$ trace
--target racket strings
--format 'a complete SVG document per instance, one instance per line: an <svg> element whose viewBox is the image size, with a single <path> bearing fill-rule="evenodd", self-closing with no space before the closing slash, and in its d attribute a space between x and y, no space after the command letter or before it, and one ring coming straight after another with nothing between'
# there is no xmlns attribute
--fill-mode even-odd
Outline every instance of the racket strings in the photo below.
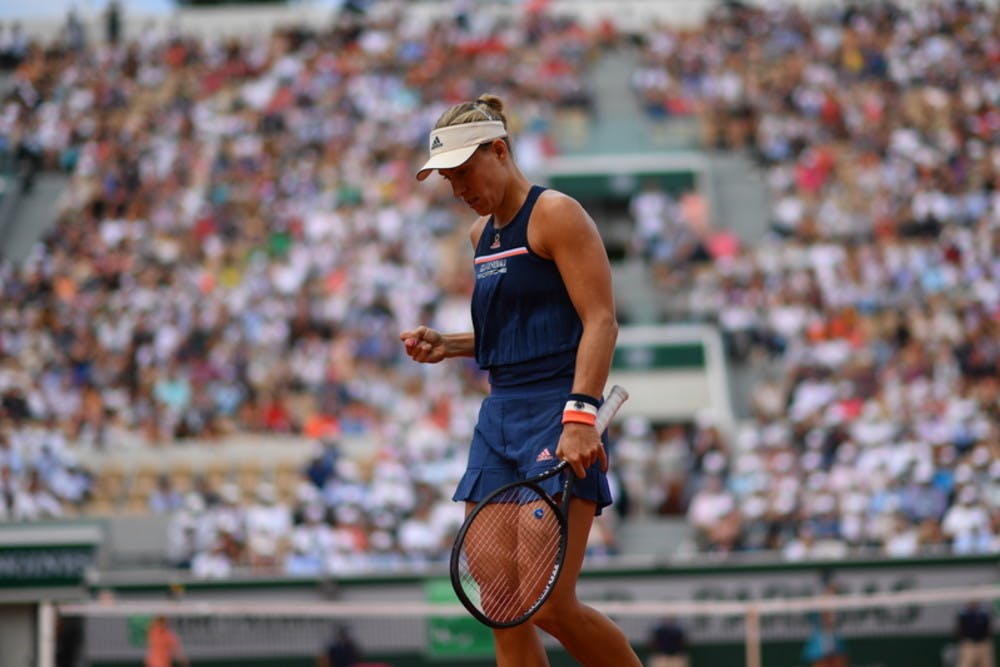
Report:
<svg viewBox="0 0 1000 667"><path fill-rule="evenodd" d="M459 563L459 579L468 599L486 616L497 623L513 623L534 609L546 591L557 565L561 541L561 526L555 512L530 488L517 488L480 511L470 526L462 545Z"/></svg>

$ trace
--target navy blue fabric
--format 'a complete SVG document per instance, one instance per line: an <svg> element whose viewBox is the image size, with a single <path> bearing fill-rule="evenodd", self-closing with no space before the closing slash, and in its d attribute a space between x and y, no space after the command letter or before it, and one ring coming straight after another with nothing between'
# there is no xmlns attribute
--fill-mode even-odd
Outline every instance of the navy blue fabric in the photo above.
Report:
<svg viewBox="0 0 1000 667"><path fill-rule="evenodd" d="M491 385L508 386L556 377L571 377L575 368L576 352L582 333L582 325L554 262L536 255L528 244L528 225L536 200L545 188L533 185L524 204L510 223L498 230L492 218L486 223L475 252L475 283L471 306L476 348L476 359L481 368L489 371Z"/></svg>
<svg viewBox="0 0 1000 667"><path fill-rule="evenodd" d="M453 495L453 500L477 502L500 486L542 473L558 463L555 455L562 429L561 419L566 397L572 388L570 380L560 379L506 388L497 388L482 402L465 473ZM606 475L597 460L588 470L586 478L574 480L572 496L595 501L597 514L613 500ZM548 493L555 495L561 492L563 480L559 475L544 481L541 485Z"/></svg>

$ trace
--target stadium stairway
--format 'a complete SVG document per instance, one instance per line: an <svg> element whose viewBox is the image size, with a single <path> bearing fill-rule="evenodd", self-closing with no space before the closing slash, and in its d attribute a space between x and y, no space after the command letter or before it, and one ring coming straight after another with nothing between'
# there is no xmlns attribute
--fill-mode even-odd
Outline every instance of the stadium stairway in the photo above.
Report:
<svg viewBox="0 0 1000 667"><path fill-rule="evenodd" d="M630 79L636 64L636 56L630 48L619 48L607 53L597 61L590 71L588 77L594 108L594 121L585 144L579 147L580 151L592 154L630 153L640 151L647 145L647 135L642 124L634 121L642 116L630 87Z"/></svg>
<svg viewBox="0 0 1000 667"><path fill-rule="evenodd" d="M636 121L645 117L631 88L631 79L638 61L637 53L632 47L622 46L604 54L593 66L588 75L588 84L594 105L591 124L584 135L585 141L563 143L562 148L569 152L592 154L622 154L648 152L653 146L651 138L663 134L653 132L645 123ZM631 324L651 324L663 321L661 298L650 276L648 266L639 259L624 258L613 263L616 293L620 319ZM627 219L599 221L603 235L627 239L631 234L632 222Z"/></svg>
<svg viewBox="0 0 1000 667"><path fill-rule="evenodd" d="M638 64L638 54L633 46L624 45L605 52L593 65L587 75L587 83L593 104L593 115L586 134L575 142L560 141L560 148L567 153L604 154L636 154L672 150L690 150L696 148L698 137L696 119L689 117L673 117L656 121L641 109L632 86L633 74Z"/></svg>
<svg viewBox="0 0 1000 667"><path fill-rule="evenodd" d="M33 187L27 192L8 192L5 198L0 221L0 254L7 260L20 261L26 258L32 247L56 221L59 205L63 194L69 182L69 176L61 173L53 172L43 172L37 175ZM20 189L20 182L14 181L13 187Z"/></svg>
<svg viewBox="0 0 1000 667"><path fill-rule="evenodd" d="M706 195L709 199L712 223L717 228L735 233L744 245L757 245L768 233L770 226L770 202L767 184L763 170L755 164L747 154L737 151L715 151L706 153L708 167L705 182ZM762 379L775 376L781 372L771 360L753 358L727 364L728 381L731 403L736 419L745 419L751 416L751 394Z"/></svg>
<svg viewBox="0 0 1000 667"><path fill-rule="evenodd" d="M761 241L769 228L770 208L766 181L762 172L745 153L734 151L699 151L698 121L689 117L675 117L653 122L641 108L631 86L632 76L638 62L638 54L632 46L624 45L604 54L593 66L587 78L594 105L592 119L585 131L567 132L565 136L576 139L562 144L561 148L568 153L596 155L661 152L675 150L698 151L705 157L702 186L709 203L712 224L718 229L734 232L745 245ZM673 311L670 299L657 288L645 261L627 256L613 261L616 299L622 324L653 324L666 322L684 314ZM750 395L758 381L773 369L756 360L729 364L728 370L731 401L736 419L750 416ZM601 220L600 225L606 238L627 238L631 233L632 221L626 218L618 220ZM664 544L643 546L640 539L640 550L662 551ZM648 532L638 528L634 534L639 538ZM659 534L664 531L656 530L647 533ZM668 543L678 536L671 534Z"/></svg>
<svg viewBox="0 0 1000 667"><path fill-rule="evenodd" d="M593 102L593 112L586 128L556 128L556 136L562 150L568 154L597 155L654 153L675 150L698 150L698 121L690 117L676 117L654 121L642 109L632 88L632 77L638 63L638 52L627 44L606 52L591 66L587 82ZM758 167L744 153L732 151L700 151L706 158L702 182L713 224L720 229L733 231L745 243L756 243L766 233L769 225L769 205L766 183ZM620 313L623 319L638 324L661 322L669 315L667 305L656 289L647 267L641 262L625 258L614 265ZM632 222L627 219L601 220L602 234L618 239L630 236Z"/></svg>
<svg viewBox="0 0 1000 667"><path fill-rule="evenodd" d="M746 154L735 151L718 151L707 153L708 168L705 187L710 207L712 222L717 228L735 232L745 244L758 243L768 231L770 218L770 205L766 183L763 173Z"/></svg>
<svg viewBox="0 0 1000 667"><path fill-rule="evenodd" d="M642 259L628 258L613 262L612 267L618 316L622 324L638 325L664 323L665 316L662 306L662 296L653 282L648 265Z"/></svg>

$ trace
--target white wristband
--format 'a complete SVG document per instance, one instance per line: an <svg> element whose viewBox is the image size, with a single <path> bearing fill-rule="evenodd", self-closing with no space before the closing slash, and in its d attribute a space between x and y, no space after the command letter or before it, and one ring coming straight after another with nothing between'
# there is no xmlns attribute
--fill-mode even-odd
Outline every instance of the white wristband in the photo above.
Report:
<svg viewBox="0 0 1000 667"><path fill-rule="evenodd" d="M598 411L597 407L590 404L584 401L572 399L565 404L562 416L562 424L575 423L593 426L596 422Z"/></svg>
<svg viewBox="0 0 1000 667"><path fill-rule="evenodd" d="M583 401L575 400L568 400L564 407L564 412L586 413L596 418L598 411L597 407Z"/></svg>

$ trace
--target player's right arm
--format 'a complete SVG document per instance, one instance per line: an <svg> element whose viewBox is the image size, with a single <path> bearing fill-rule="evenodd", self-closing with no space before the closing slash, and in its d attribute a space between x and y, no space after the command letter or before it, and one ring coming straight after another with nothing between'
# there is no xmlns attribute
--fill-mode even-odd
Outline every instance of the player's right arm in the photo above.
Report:
<svg viewBox="0 0 1000 667"><path fill-rule="evenodd" d="M437 363L447 358L456 357L470 357L474 355L474 336L472 332L444 334L434 329L421 325L415 329L402 332L399 337L403 341L407 354L415 361L425 363Z"/></svg>

